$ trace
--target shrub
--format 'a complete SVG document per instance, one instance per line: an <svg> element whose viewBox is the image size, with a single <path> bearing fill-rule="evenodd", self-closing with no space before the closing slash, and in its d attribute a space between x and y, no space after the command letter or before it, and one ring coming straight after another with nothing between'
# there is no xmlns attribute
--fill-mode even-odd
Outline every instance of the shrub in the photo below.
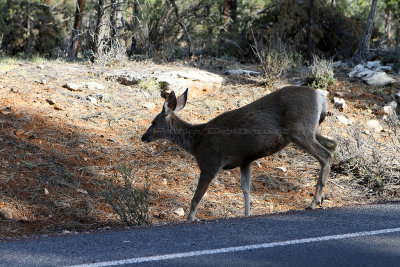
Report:
<svg viewBox="0 0 400 267"><path fill-rule="evenodd" d="M351 180L364 187L371 192L375 192L381 190L385 185L398 184L399 172L398 166L396 166L397 156L400 150L398 135L394 132L393 137L398 139L393 141L393 144L385 144L381 143L371 135L362 134L360 125L355 124L347 128L345 136L337 136L334 138L338 140L338 145L335 154L335 161L332 165L331 169L333 173L343 174L352 178Z"/></svg>
<svg viewBox="0 0 400 267"><path fill-rule="evenodd" d="M332 62L324 59L320 59L319 57L315 56L314 55L312 64L309 67L309 69L306 75L306 80L308 85L312 87L326 90L328 86L336 83L336 79L334 77Z"/></svg>
<svg viewBox="0 0 400 267"><path fill-rule="evenodd" d="M104 193L105 197L111 206L114 212L122 222L129 226L149 224L151 222L149 214L149 185L147 184L142 188L135 188L133 184L133 176L134 178L133 167L122 164L116 168L113 178L107 183L107 189ZM122 183L120 183L120 178L122 178Z"/></svg>
<svg viewBox="0 0 400 267"><path fill-rule="evenodd" d="M287 44L282 41L279 36L275 35L271 35L266 44L260 39L258 40L254 38L255 45L252 47L253 51L259 60L260 64L259 69L263 74L265 78L267 87L272 88L274 84L278 79L283 77L293 66L297 66L301 61L301 55L295 52L290 45Z"/></svg>

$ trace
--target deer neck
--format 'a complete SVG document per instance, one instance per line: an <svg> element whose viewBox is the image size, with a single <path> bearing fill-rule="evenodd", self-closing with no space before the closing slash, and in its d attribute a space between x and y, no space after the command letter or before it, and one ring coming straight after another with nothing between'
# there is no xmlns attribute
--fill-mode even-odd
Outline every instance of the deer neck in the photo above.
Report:
<svg viewBox="0 0 400 267"><path fill-rule="evenodd" d="M194 153L194 145L198 136L199 136L204 125L205 124L195 125L191 124L181 119L172 112L170 119L170 130L166 134L166 138L173 143L178 145L187 151L192 154Z"/></svg>

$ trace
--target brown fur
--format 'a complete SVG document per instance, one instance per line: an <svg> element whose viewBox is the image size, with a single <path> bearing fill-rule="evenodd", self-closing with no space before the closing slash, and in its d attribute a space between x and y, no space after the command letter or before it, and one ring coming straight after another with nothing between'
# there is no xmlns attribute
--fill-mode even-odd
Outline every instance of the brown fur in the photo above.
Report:
<svg viewBox="0 0 400 267"><path fill-rule="evenodd" d="M174 143L179 145L195 156L201 172L198 185L192 201L189 219L194 220L197 207L212 180L221 169L230 169L241 166L242 186L245 199L245 214L250 215L250 187L251 165L254 160L273 154L281 150L291 142L296 144L317 159L321 165L321 171L316 188L316 193L310 208L314 208L322 202L322 191L329 173L332 153L336 146L336 142L320 135L317 131L318 125L325 118L325 112L321 105L327 105L327 101L321 102L315 89L307 87L298 87L292 86L283 88L241 108L221 114L207 123L198 125L192 125L180 119L175 113L184 107L187 99L187 91L177 99L173 91L168 97L164 105L164 109L154 120L152 125L142 137L142 141L153 141L159 139L167 139Z"/></svg>

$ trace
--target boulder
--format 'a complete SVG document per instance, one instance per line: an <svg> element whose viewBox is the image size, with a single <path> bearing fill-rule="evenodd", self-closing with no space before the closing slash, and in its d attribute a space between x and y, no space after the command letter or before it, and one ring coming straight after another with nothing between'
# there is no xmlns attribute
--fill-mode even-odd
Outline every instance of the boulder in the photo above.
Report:
<svg viewBox="0 0 400 267"><path fill-rule="evenodd" d="M384 86L393 83L395 80L384 71L388 71L392 70L392 66L382 66L380 61L369 61L365 66L361 64L356 65L352 71L348 74L349 77L353 77L362 78L367 84L377 86Z"/></svg>
<svg viewBox="0 0 400 267"><path fill-rule="evenodd" d="M367 84L377 86L384 86L393 83L395 80L387 74L384 72L377 72L370 74L365 77L363 77L363 79Z"/></svg>

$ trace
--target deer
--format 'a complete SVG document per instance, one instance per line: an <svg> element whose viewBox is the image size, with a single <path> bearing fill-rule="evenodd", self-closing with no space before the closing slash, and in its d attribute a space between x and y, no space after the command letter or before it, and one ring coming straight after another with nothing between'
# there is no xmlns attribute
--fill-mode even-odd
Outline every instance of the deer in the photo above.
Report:
<svg viewBox="0 0 400 267"><path fill-rule="evenodd" d="M337 142L321 135L318 130L319 126L324 120L327 114L328 104L327 98L321 90L303 86L288 86L268 94L261 98L240 108L225 112L206 123L200 124L191 124L178 117L177 113L185 107L188 97L188 88L182 95L177 98L173 90L166 98L162 110L154 119L151 125L141 138L143 142L152 142L157 140L164 139L178 145L195 157L201 174L190 206L190 210L187 219L194 222L199 203L213 179L221 169L227 170L240 167L241 181L241 188L243 193L245 216L250 216L250 192L252 168L253 161L271 155L280 151L290 143L293 143L312 156L319 162L321 167L315 190L314 197L308 209L314 209L324 201L323 189L327 182L333 156Z"/></svg>

